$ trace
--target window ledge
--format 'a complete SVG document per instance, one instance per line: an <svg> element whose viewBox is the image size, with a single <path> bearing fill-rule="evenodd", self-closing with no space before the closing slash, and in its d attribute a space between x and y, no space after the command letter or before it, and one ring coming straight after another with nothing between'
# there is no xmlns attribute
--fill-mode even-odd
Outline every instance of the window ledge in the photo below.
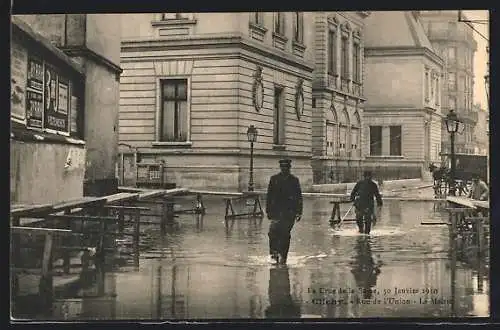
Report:
<svg viewBox="0 0 500 330"><path fill-rule="evenodd" d="M292 43L293 49L293 53L298 56L303 57L304 53L306 49L306 46L301 42L294 40Z"/></svg>
<svg viewBox="0 0 500 330"><path fill-rule="evenodd" d="M278 144L273 144L273 145L272 149L275 150L286 150L286 145Z"/></svg>
<svg viewBox="0 0 500 330"><path fill-rule="evenodd" d="M85 146L86 142L83 140L68 136L35 130L27 129L15 129L13 128L10 133L11 140L21 141L26 142L51 143L75 145Z"/></svg>
<svg viewBox="0 0 500 330"><path fill-rule="evenodd" d="M367 158L380 159L402 159L406 158L404 156L386 155L369 155L365 157Z"/></svg>
<svg viewBox="0 0 500 330"><path fill-rule="evenodd" d="M286 36L273 32L273 46L282 50L284 50L286 44L288 40L288 39Z"/></svg>
<svg viewBox="0 0 500 330"><path fill-rule="evenodd" d="M262 41L264 40L264 37L268 30L267 28L259 24L253 23L255 22L250 22L249 24L250 34L252 38L257 40Z"/></svg>
<svg viewBox="0 0 500 330"><path fill-rule="evenodd" d="M195 19L171 19L167 20L153 21L151 24L156 27L157 26L169 26L188 25L193 25L197 23L197 20Z"/></svg>
<svg viewBox="0 0 500 330"><path fill-rule="evenodd" d="M268 29L260 24L255 23L250 21L249 26L251 29L259 31L261 34L265 34L268 30Z"/></svg>
<svg viewBox="0 0 500 330"><path fill-rule="evenodd" d="M180 142L171 141L173 142L168 142L154 141L156 142L152 142L152 146L155 147L181 147L190 148L192 145L192 141Z"/></svg>

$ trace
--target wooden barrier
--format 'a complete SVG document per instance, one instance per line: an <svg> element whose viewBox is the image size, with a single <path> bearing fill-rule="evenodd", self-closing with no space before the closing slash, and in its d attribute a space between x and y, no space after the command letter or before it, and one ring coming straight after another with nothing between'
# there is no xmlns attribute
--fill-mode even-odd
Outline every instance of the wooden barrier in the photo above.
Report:
<svg viewBox="0 0 500 330"><path fill-rule="evenodd" d="M351 203L350 196L348 195L341 195L334 199L334 200L330 201L330 204L332 204L332 210L329 222L331 226L332 225L339 224L341 221L340 204L346 204ZM344 219L344 221L355 221L355 219Z"/></svg>
<svg viewBox="0 0 500 330"><path fill-rule="evenodd" d="M29 235L44 235L44 243L42 260L41 271L41 278L39 284L39 293L44 301L44 306L47 307L52 303L53 295L53 276L52 272L53 254L53 236L67 236L72 235L72 231L68 230L52 228L40 228L26 227L12 226L10 231L14 234ZM14 273L24 269L21 267L11 267L14 272L12 279L13 279L13 293L16 294L18 290L17 275ZM19 246L13 247L12 251L18 250Z"/></svg>
<svg viewBox="0 0 500 330"><path fill-rule="evenodd" d="M225 202L225 219L234 219L238 217L242 217L246 216L253 217L263 217L264 215L260 201L259 195L257 193L247 192L249 193L244 193L239 196L233 197L228 197L224 198ZM233 204L234 201L238 201L240 200L253 201L253 207L252 212L243 213L239 213L235 212Z"/></svg>

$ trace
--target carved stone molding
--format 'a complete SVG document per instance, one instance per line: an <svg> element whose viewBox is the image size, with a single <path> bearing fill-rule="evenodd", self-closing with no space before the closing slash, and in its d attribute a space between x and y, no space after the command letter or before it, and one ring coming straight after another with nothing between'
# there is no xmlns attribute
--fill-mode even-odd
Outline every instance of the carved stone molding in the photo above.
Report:
<svg viewBox="0 0 500 330"><path fill-rule="evenodd" d="M334 92L332 92L331 100L331 104L330 109L331 110L335 112L338 110L335 107L335 101L336 93Z"/></svg>
<svg viewBox="0 0 500 330"><path fill-rule="evenodd" d="M261 66L257 66L256 71L254 75L253 94L253 103L256 110L258 113L262 108L263 106L264 92L262 73L262 69L263 70Z"/></svg>
<svg viewBox="0 0 500 330"><path fill-rule="evenodd" d="M304 112L304 98L303 83L303 79L299 78L296 86L295 105L295 106L297 117L300 120Z"/></svg>

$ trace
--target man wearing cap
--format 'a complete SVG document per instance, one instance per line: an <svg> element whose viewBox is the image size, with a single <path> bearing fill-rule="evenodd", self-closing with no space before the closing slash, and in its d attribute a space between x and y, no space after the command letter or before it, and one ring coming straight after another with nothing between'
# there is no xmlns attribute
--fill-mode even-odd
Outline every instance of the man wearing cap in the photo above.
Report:
<svg viewBox="0 0 500 330"><path fill-rule="evenodd" d="M469 198L471 198L475 200L479 200L484 201L488 200L489 194L489 189L486 183L480 179L479 175L477 174L473 174L472 177L472 184L471 189L469 194Z"/></svg>
<svg viewBox="0 0 500 330"><path fill-rule="evenodd" d="M291 159L283 159L279 161L281 172L271 177L268 186L266 202L266 212L267 216L270 220L269 237L269 245L271 258L277 263L286 264L287 257L290 244L291 235L290 234L295 222L300 221L302 215L303 207L302 194L299 179L290 173L291 163Z"/></svg>
<svg viewBox="0 0 500 330"><path fill-rule="evenodd" d="M380 208L383 204L382 199L377 184L372 179L372 173L366 170L363 174L363 179L357 182L351 193L351 199L354 203L356 214L356 220L360 233L369 234L371 229L372 221L375 213L374 204L374 197L375 197ZM362 221L364 217L366 221Z"/></svg>

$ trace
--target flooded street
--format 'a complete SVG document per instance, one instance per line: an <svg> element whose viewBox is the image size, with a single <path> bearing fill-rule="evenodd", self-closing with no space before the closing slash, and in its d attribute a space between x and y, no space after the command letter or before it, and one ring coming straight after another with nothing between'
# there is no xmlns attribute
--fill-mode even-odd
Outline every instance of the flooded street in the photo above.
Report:
<svg viewBox="0 0 500 330"><path fill-rule="evenodd" d="M273 318L449 317L458 316L489 316L489 287L488 268L483 265L474 267L457 262L454 275L448 255L448 226L421 226L421 221L439 221L445 217L445 212L434 211L434 202L387 200L370 236L358 234L354 222L345 222L340 231L333 231L328 223L332 207L328 198L307 198L304 202L304 217L294 226L287 267L270 265L268 257L268 218L260 220L243 218L229 221L226 227L224 219L224 205L221 198L212 197L204 201L208 213L203 217L187 214L178 216L179 227L172 229L165 237L160 237L158 228L150 228L149 235L154 247L141 252L138 269L129 265L93 274L86 287L57 290L52 314L43 318L63 320L158 319ZM39 318L28 307L19 305L18 310L24 317ZM340 209L343 216L350 205L345 203Z"/></svg>

